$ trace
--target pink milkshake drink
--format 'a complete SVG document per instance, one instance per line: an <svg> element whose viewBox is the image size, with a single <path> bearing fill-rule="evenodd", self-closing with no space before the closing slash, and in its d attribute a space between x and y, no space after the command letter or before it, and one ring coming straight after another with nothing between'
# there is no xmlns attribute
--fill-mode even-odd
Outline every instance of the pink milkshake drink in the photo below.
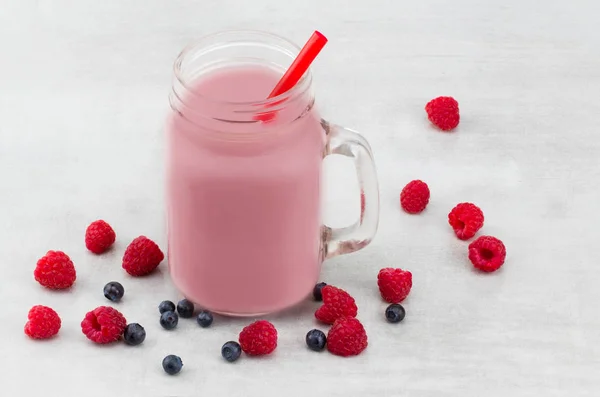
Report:
<svg viewBox="0 0 600 397"><path fill-rule="evenodd" d="M377 177L371 150L366 140L357 133L323 120L316 107L310 71L290 90L274 98L266 99L298 52L300 47L282 38L262 32L235 31L220 33L205 37L184 49L175 62L173 85L170 97L171 110L167 123L168 266L173 283L186 298L213 312L235 316L255 316L283 310L300 302L309 295L318 279L322 262L327 258L359 250L370 243L378 228L379 203ZM354 225L339 229L323 226L321 216L321 180L323 158L330 154L341 154L354 160L361 192L361 215ZM266 122L259 120L259 115L274 111L276 117Z"/></svg>

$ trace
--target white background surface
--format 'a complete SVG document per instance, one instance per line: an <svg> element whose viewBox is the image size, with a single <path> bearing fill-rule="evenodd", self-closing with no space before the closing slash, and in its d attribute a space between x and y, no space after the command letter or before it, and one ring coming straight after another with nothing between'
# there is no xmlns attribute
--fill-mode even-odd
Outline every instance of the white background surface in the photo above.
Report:
<svg viewBox="0 0 600 397"><path fill-rule="evenodd" d="M140 0L132 1L0 0L0 352L0 377L3 395L88 396L469 396L593 396L600 387L600 335L597 240L598 236L600 73L600 7L596 1L491 0L353 1ZM173 333L160 329L156 305L163 299L178 298L169 284L164 262L159 273L143 280L126 277L119 264L127 242L143 233L166 248L162 192L162 125L166 111L172 61L183 46L202 35L229 28L256 28L275 32L302 44L314 29L320 29L331 40L313 68L319 107L331 120L363 131L375 153L381 184L381 223L375 242L363 251L325 263L322 280L343 287L356 297L371 344L362 356L347 359L306 351L303 335L315 325L312 314L317 305L311 302L287 314L270 317L280 331L279 347L272 357L229 365L220 358L221 343L234 338L247 321L216 318L213 328L203 329L184 319ZM484 276L471 270L465 242L457 241L445 219L450 209L460 201L475 201L487 215L483 233L501 237L508 249L507 263L498 273ZM86 312L105 303L102 286L113 279L123 282L127 294L118 307L129 320L146 326L147 341L136 349L123 345L99 347L87 342L78 325ZM412 270L415 284L406 305L407 319L397 326L385 323L375 280L378 269L389 265ZM78 274L77 285L68 293L49 293L34 282L32 273L37 259L50 249L65 250L75 262ZM22 331L28 309L35 304L51 305L62 315L63 327L58 338L47 343L27 340ZM423 108L429 98L452 94L460 103L462 122L454 134L439 133L428 125ZM358 203L351 183L335 183L327 191L327 218L333 226L353 221ZM86 252L82 239L86 225L102 217L115 227L119 239L113 252L98 258ZM405 183L418 177L428 182L432 192L431 204L421 216L410 216L399 211L398 194ZM177 378L164 375L160 362L169 353L181 355L186 367ZM349 168L327 166L328 180L353 175Z"/></svg>

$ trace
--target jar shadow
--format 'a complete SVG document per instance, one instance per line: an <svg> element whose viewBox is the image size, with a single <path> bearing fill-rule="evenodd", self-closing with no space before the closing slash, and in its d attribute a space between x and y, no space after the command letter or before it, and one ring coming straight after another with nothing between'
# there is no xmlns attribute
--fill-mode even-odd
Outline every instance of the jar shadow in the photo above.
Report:
<svg viewBox="0 0 600 397"><path fill-rule="evenodd" d="M279 312L262 315L240 317L228 316L216 313L214 314L215 318L215 322L226 325L236 325L245 326L257 320L267 320L273 322L280 322L297 321L312 316L314 312L318 307L320 302L316 302L308 297L294 306L285 310Z"/></svg>

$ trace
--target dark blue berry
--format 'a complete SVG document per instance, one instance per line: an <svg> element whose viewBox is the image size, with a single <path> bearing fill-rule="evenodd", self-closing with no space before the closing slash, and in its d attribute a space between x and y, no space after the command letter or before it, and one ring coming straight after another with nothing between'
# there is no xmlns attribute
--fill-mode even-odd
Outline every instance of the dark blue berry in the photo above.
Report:
<svg viewBox="0 0 600 397"><path fill-rule="evenodd" d="M197 321L199 325L200 326L204 328L208 327L212 324L213 320L213 314L208 311L202 310L204 311L200 311L197 317Z"/></svg>
<svg viewBox="0 0 600 397"><path fill-rule="evenodd" d="M116 302L120 300L124 295L124 287L118 282L113 281L106 284L103 291L106 298L114 302Z"/></svg>
<svg viewBox="0 0 600 397"><path fill-rule="evenodd" d="M145 330L140 324L136 323L132 323L127 325L125 329L123 337L126 344L133 346L139 345L145 340L146 334Z"/></svg>
<svg viewBox="0 0 600 397"><path fill-rule="evenodd" d="M170 311L175 312L176 308L175 304L172 301L166 300L160 303L158 307L159 308L159 312L162 314L165 312Z"/></svg>
<svg viewBox="0 0 600 397"><path fill-rule="evenodd" d="M190 301L186 299L182 299L184 300L179 301L177 305L177 313L178 311L180 317L185 318L190 318L193 316L194 310L194 304Z"/></svg>
<svg viewBox="0 0 600 397"><path fill-rule="evenodd" d="M405 316L405 310L402 305L398 304L392 304L387 307L387 308L385 312L385 315L388 322L393 323L397 323L403 320Z"/></svg>
<svg viewBox="0 0 600 397"><path fill-rule="evenodd" d="M168 355L163 359L162 364L163 368L166 373L170 375L174 375L180 372L183 366L183 363L180 357L175 355Z"/></svg>
<svg viewBox="0 0 600 397"><path fill-rule="evenodd" d="M317 284L316 284L313 290L313 296L316 302L317 301L322 301L322 288L326 286L327 285L325 282L321 282Z"/></svg>
<svg viewBox="0 0 600 397"><path fill-rule="evenodd" d="M179 317L177 313L171 311L167 311L162 314L160 318L160 323L163 328L168 330L172 330L173 329L177 326Z"/></svg>
<svg viewBox="0 0 600 397"><path fill-rule="evenodd" d="M326 344L326 335L322 331L317 329L313 329L307 333L306 338L306 343L309 348L314 351L320 351L324 349Z"/></svg>
<svg viewBox="0 0 600 397"><path fill-rule="evenodd" d="M229 362L233 362L237 360L240 356L242 351L240 344L234 341L230 341L225 343L222 347L221 352L223 358Z"/></svg>

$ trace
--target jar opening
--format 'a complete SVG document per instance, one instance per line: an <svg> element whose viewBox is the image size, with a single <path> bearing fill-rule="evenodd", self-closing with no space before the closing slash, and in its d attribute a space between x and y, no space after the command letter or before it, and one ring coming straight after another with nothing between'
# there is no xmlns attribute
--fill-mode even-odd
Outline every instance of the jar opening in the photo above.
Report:
<svg viewBox="0 0 600 397"><path fill-rule="evenodd" d="M268 94L278 81L269 82L274 86L256 88L260 78L228 83L241 91L253 92L254 98L227 98L222 95L215 95L215 90L205 89L198 89L197 83L210 74L236 67L260 67L274 70L273 76L282 75L292 62L301 49L293 42L273 34L257 31L227 31L206 36L184 48L174 63L174 77L170 100L172 108L188 119L196 124L208 120L238 123L255 123L259 114L272 113L283 120L290 121L301 116L313 102L311 87L312 76L309 69L295 86L283 94L267 99Z"/></svg>

